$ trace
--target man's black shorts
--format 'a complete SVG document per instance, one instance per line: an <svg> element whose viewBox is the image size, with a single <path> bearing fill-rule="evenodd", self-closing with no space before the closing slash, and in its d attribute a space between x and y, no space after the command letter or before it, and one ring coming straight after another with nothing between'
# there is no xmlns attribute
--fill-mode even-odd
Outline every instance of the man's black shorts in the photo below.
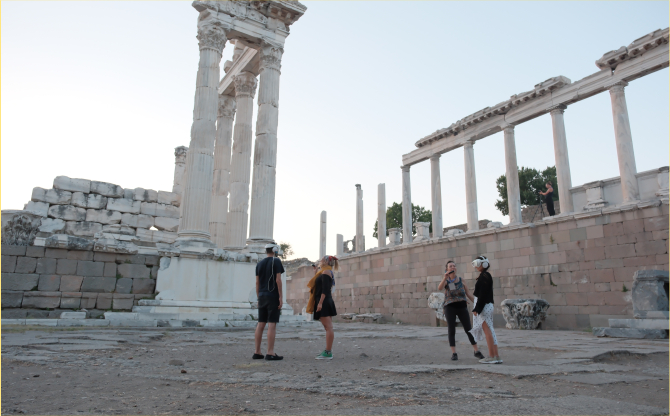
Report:
<svg viewBox="0 0 670 416"><path fill-rule="evenodd" d="M258 299L258 322L273 323L278 323L280 315L279 304L279 300L274 298L269 298L263 297Z"/></svg>

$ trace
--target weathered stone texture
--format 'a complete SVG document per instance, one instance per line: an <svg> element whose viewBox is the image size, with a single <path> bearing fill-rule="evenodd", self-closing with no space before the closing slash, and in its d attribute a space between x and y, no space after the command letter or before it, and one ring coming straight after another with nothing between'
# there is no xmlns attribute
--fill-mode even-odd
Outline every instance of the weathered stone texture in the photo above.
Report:
<svg viewBox="0 0 670 416"><path fill-rule="evenodd" d="M54 292L59 290L61 283L61 276L57 275L40 275L38 286L38 291L49 291Z"/></svg>
<svg viewBox="0 0 670 416"><path fill-rule="evenodd" d="M16 273L31 273L35 272L37 261L37 259L29 257L18 257L17 260L15 270Z"/></svg>
<svg viewBox="0 0 670 416"><path fill-rule="evenodd" d="M124 294L130 294L133 286L133 280L135 279L127 278L121 278L117 280L116 285L115 293Z"/></svg>
<svg viewBox="0 0 670 416"><path fill-rule="evenodd" d="M117 266L117 273L124 277L131 278L150 278L150 271L151 269L143 264L130 264L124 263Z"/></svg>
<svg viewBox="0 0 670 416"><path fill-rule="evenodd" d="M100 262L84 261L79 261L77 268L76 275L81 276L88 277L92 277L103 276L104 267L104 263Z"/></svg>
<svg viewBox="0 0 670 416"><path fill-rule="evenodd" d="M115 288L116 284L116 278L108 277L84 277L81 289L82 292L88 292L109 293L113 292Z"/></svg>
<svg viewBox="0 0 670 416"><path fill-rule="evenodd" d="M8 273L1 273L2 287L3 290L19 290L28 291L32 290L37 287L39 278L39 274L30 274Z"/></svg>
<svg viewBox="0 0 670 416"><path fill-rule="evenodd" d="M86 210L82 208L75 207L71 205L53 205L49 207L48 212L49 217L60 219L68 221L85 221L86 217Z"/></svg>
<svg viewBox="0 0 670 416"><path fill-rule="evenodd" d="M122 198L117 198L113 199L108 199L107 210L118 211L124 213L139 214L140 212L141 202L130 199Z"/></svg>
<svg viewBox="0 0 670 416"><path fill-rule="evenodd" d="M132 293L137 294L151 294L154 292L155 284L155 280L151 279L133 279L132 289Z"/></svg>
<svg viewBox="0 0 670 416"><path fill-rule="evenodd" d="M16 256L2 255L1 258L1 269L3 273L13 273L15 270L17 258Z"/></svg>
<svg viewBox="0 0 670 416"><path fill-rule="evenodd" d="M117 185L109 183L96 181L91 181L90 188L91 193L99 194L103 196L115 198L122 198L124 195L124 189Z"/></svg>
<svg viewBox="0 0 670 416"><path fill-rule="evenodd" d="M52 309L60 307L61 296L61 292L44 292L36 291L34 292L25 292L22 303L22 308L30 308L43 309L50 308Z"/></svg>
<svg viewBox="0 0 670 416"><path fill-rule="evenodd" d="M81 276L77 276L67 275L61 277L60 284L60 292L79 292L84 278Z"/></svg>
<svg viewBox="0 0 670 416"><path fill-rule="evenodd" d="M67 191L89 193L90 191L91 181L84 179L75 179L64 176L59 176L54 179L53 188Z"/></svg>
<svg viewBox="0 0 670 416"><path fill-rule="evenodd" d="M102 231L102 225L96 222L91 222L87 221L67 221L64 230L65 234L71 235L79 237L94 237L95 234Z"/></svg>
<svg viewBox="0 0 670 416"><path fill-rule="evenodd" d="M1 296L1 306L4 310L4 308L20 308L22 303L23 297L23 291L17 291L7 290L3 289Z"/></svg>

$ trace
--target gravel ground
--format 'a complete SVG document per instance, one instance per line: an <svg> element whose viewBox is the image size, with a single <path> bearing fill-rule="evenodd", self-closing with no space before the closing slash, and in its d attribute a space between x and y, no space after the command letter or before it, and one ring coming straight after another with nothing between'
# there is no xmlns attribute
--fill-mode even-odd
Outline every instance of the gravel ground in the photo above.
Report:
<svg viewBox="0 0 670 416"><path fill-rule="evenodd" d="M337 324L333 361L318 361L313 358L325 347L321 328L280 328L275 350L286 358L278 363L252 359L253 331L104 330L12 329L2 328L2 414L557 414L668 414L668 341L598 339L587 333L563 331L519 331L497 330L503 365L480 365L462 333L457 336L458 361L451 361L445 328L365 324ZM486 356L486 345L480 347Z"/></svg>

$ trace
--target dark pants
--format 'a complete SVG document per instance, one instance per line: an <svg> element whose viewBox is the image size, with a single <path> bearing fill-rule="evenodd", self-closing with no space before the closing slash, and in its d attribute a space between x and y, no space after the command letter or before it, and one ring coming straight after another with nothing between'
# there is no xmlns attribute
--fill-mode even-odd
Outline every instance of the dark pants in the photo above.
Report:
<svg viewBox="0 0 670 416"><path fill-rule="evenodd" d="M551 202L546 204L547 206L547 210L550 216L554 216L555 214L554 205L552 200Z"/></svg>
<svg viewBox="0 0 670 416"><path fill-rule="evenodd" d="M448 333L449 345L454 348L455 344L456 319L457 315L466 333L472 346L477 344L472 335L467 331L470 331L472 327L469 313L467 307L460 306L454 307L446 305L444 309L448 327Z"/></svg>

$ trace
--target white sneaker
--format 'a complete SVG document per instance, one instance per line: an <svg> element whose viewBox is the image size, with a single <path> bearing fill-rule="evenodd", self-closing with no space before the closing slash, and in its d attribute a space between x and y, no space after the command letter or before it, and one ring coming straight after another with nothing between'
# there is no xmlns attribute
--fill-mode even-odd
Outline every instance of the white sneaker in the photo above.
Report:
<svg viewBox="0 0 670 416"><path fill-rule="evenodd" d="M498 356L496 356L495 359L496 360L495 364L502 364L503 362L503 360Z"/></svg>
<svg viewBox="0 0 670 416"><path fill-rule="evenodd" d="M478 361L481 363L484 364L496 364L497 362L497 360L493 357L489 357Z"/></svg>

